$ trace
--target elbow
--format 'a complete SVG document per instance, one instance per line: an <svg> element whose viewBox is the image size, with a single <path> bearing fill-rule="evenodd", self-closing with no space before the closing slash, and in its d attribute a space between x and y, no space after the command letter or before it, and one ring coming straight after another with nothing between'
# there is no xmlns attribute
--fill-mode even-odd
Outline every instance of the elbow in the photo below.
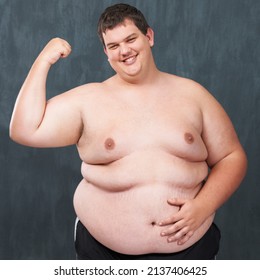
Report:
<svg viewBox="0 0 260 280"><path fill-rule="evenodd" d="M11 126L13 125L10 125L9 130L9 136L11 140L17 143L22 144L23 144L24 140L22 136L22 133L18 132L16 132L18 131Z"/></svg>
<svg viewBox="0 0 260 280"><path fill-rule="evenodd" d="M17 142L18 137L19 138L13 125L12 126L12 122L9 127L9 135L10 139L14 141L15 142Z"/></svg>
<svg viewBox="0 0 260 280"><path fill-rule="evenodd" d="M233 156L233 167L235 171L236 169L236 176L235 176L239 181L240 179L240 183L242 182L245 176L246 176L248 163L247 156L243 148L242 147L238 149L237 149Z"/></svg>
<svg viewBox="0 0 260 280"><path fill-rule="evenodd" d="M38 138L37 135L36 131L31 131L20 126L18 126L18 127L11 124L9 128L9 136L11 140L19 144L24 146L38 148L44 147L47 145L43 145L43 143L39 140L39 136Z"/></svg>
<svg viewBox="0 0 260 280"><path fill-rule="evenodd" d="M28 133L24 130L20 128L18 128L11 123L9 127L9 136L11 140L19 144L27 146L32 146L31 142L32 138L29 133Z"/></svg>
<svg viewBox="0 0 260 280"><path fill-rule="evenodd" d="M247 172L248 165L248 161L246 153L243 148L242 150L241 148L240 156L240 160L241 166L243 176L244 178Z"/></svg>
<svg viewBox="0 0 260 280"><path fill-rule="evenodd" d="M21 129L19 129L19 127L14 120L13 117L12 118L9 125L9 138L15 142L19 142L19 136Z"/></svg>
<svg viewBox="0 0 260 280"><path fill-rule="evenodd" d="M228 172L234 175L238 181L242 181L246 175L248 163L247 156L243 148L240 146L220 159L218 160L213 162L208 160L207 162L209 167L211 170L215 169L219 169L219 168L226 172Z"/></svg>

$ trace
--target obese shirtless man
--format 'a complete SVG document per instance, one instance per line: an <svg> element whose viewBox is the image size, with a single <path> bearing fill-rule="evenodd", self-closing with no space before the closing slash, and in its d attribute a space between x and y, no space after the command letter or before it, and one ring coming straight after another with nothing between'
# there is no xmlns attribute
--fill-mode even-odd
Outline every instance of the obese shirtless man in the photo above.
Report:
<svg viewBox="0 0 260 280"><path fill-rule="evenodd" d="M98 31L111 67L115 70L115 75L100 83L92 83L77 87L46 101L46 80L50 67L60 59L69 56L71 49L69 43L59 38L52 39L45 47L35 61L21 89L16 102L10 126L10 135L13 140L32 147L57 147L76 144L82 163L82 172L83 178L76 190L74 198L75 211L79 220L76 226L76 251L79 259L213 259L219 248L220 233L213 221L215 211L230 197L240 184L246 172L246 157L230 120L220 104L200 85L193 81L162 72L156 67L151 49L154 44L154 34L140 11L126 4L119 4L107 8L100 17Z"/></svg>

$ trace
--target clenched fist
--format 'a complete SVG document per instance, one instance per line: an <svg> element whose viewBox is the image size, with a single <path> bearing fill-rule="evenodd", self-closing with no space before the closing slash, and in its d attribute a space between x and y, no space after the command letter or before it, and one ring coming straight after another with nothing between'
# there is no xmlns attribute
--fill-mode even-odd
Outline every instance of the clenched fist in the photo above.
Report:
<svg viewBox="0 0 260 280"><path fill-rule="evenodd" d="M39 59L48 63L51 65L55 64L60 58L65 58L69 55L71 51L71 47L69 43L66 41L60 38L55 38L51 40L50 40L46 46L44 48L40 54L38 58Z"/></svg>

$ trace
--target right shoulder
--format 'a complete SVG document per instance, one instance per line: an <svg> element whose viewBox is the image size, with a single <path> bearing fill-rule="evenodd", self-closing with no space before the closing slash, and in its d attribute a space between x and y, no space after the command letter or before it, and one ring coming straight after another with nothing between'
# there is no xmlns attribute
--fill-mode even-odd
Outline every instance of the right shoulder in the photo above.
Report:
<svg viewBox="0 0 260 280"><path fill-rule="evenodd" d="M72 94L85 95L89 95L95 93L102 92L104 90L104 86L103 83L86 83L88 84L81 85L70 90L64 93L67 94Z"/></svg>

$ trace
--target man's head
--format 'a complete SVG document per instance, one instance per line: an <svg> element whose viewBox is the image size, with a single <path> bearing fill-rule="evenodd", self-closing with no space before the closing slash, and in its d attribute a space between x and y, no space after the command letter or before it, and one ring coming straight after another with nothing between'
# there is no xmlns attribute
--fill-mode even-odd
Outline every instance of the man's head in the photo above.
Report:
<svg viewBox="0 0 260 280"><path fill-rule="evenodd" d="M116 4L105 9L105 10L101 15L98 24L98 33L99 37L105 47L105 45L103 35L108 29L110 30L117 26L118 25L123 23L126 19L131 20L145 36L149 27L149 26L144 16L139 10L134 7L127 4Z"/></svg>

